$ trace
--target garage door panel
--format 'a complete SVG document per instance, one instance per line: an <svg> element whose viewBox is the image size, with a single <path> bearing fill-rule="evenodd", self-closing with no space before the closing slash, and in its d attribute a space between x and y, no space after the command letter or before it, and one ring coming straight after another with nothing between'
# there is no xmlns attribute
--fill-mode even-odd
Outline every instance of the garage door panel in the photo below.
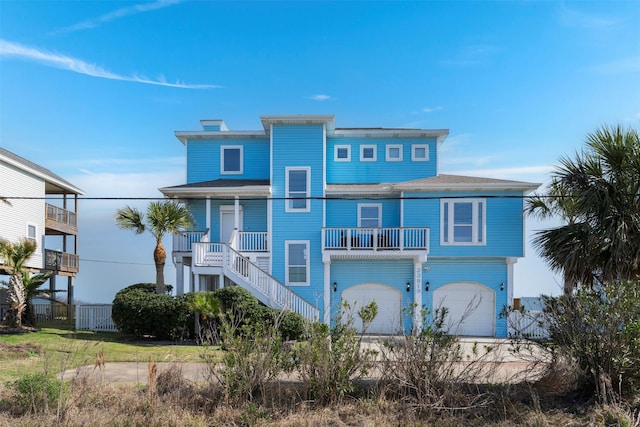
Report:
<svg viewBox="0 0 640 427"><path fill-rule="evenodd" d="M349 303L354 317L354 326L360 331L362 331L362 322L357 313L360 308L367 305L372 301L375 301L378 307L378 314L368 328L366 332L370 334L396 334L402 332L402 293L398 290L386 285L369 283L354 286L345 290L342 294L342 299Z"/></svg>
<svg viewBox="0 0 640 427"><path fill-rule="evenodd" d="M433 305L434 309L446 307L448 310L445 327L449 333L460 335L479 336L493 336L495 332L495 292L484 286L471 283L454 283L438 288L433 294Z"/></svg>

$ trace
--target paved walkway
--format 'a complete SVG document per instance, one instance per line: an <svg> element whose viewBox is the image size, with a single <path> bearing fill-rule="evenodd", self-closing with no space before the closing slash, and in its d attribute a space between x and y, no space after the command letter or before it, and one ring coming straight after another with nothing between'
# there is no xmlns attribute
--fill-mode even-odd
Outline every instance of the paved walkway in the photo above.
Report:
<svg viewBox="0 0 640 427"><path fill-rule="evenodd" d="M535 379L541 372L543 364L531 362L542 360L542 353L521 355L514 354L511 350L511 343L508 339L486 338L469 338L465 337L460 340L466 356L467 361L459 364L461 369L468 365L469 361L480 360L483 373L480 380L488 382L516 382L526 379ZM102 369L92 366L86 366L65 371L62 375L62 379L69 380L77 376L84 376L108 383L120 383L147 384L149 376L149 367L148 362L106 362ZM196 382L205 381L208 377L208 365L204 363L196 363L192 362L184 363L156 362L158 375L168 369L180 369L185 379ZM365 347L380 350L380 337L367 337L362 341ZM373 373L371 379L375 380L377 375Z"/></svg>

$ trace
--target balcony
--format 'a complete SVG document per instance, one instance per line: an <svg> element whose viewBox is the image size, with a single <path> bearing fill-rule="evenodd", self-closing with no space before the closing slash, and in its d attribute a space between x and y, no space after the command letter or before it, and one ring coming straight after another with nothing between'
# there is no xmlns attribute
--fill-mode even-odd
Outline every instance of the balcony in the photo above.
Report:
<svg viewBox="0 0 640 427"><path fill-rule="evenodd" d="M194 231L183 231L177 234L173 234L173 245L172 249L174 253L177 252L182 252L191 253L192 249L193 243L200 242L208 242L208 230L196 230Z"/></svg>
<svg viewBox="0 0 640 427"><path fill-rule="evenodd" d="M267 232L234 232L232 237L231 242L222 242L231 244L233 249L242 252L267 252ZM202 231L184 231L173 236L173 252L180 252L191 253L195 243L209 242L209 237L208 230Z"/></svg>
<svg viewBox="0 0 640 427"><path fill-rule="evenodd" d="M374 254L392 257L414 255L429 252L429 228L406 228L402 227L386 228L361 228L322 228L322 244L323 252L334 255L347 254L361 255Z"/></svg>
<svg viewBox="0 0 640 427"><path fill-rule="evenodd" d="M79 270L79 259L78 255L45 249L44 253L45 257L45 269L53 271L57 273L77 273Z"/></svg>
<svg viewBox="0 0 640 427"><path fill-rule="evenodd" d="M46 229L54 231L54 234L77 235L77 214L50 204L46 204L46 220L45 225Z"/></svg>

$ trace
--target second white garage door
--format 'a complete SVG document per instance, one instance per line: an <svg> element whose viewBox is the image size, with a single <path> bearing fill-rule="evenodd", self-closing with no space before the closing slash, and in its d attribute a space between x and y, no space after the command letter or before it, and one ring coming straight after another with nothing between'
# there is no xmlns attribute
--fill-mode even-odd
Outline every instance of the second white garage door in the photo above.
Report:
<svg viewBox="0 0 640 427"><path fill-rule="evenodd" d="M354 314L355 325L360 332L362 329L362 323L357 314L358 309L372 301L376 301L378 308L378 313L375 319L367 329L367 334L396 334L402 332L402 295L401 291L386 285L374 283L365 283L348 288L342 294L342 299L347 301L350 304Z"/></svg>
<svg viewBox="0 0 640 427"><path fill-rule="evenodd" d="M448 316L445 324L448 332L456 335L477 336L493 336L495 332L495 292L484 286L473 283L461 282L445 285L435 290L433 294L433 308L436 309L444 307L448 307Z"/></svg>

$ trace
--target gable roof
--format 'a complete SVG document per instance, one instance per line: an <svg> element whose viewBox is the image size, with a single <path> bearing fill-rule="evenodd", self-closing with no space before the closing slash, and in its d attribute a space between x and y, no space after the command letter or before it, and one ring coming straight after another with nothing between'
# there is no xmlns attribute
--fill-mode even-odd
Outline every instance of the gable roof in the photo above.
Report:
<svg viewBox="0 0 640 427"><path fill-rule="evenodd" d="M48 194L73 194L82 195L84 192L48 169L41 166L11 152L1 147L0 148L0 160L17 168L45 180L45 192Z"/></svg>

